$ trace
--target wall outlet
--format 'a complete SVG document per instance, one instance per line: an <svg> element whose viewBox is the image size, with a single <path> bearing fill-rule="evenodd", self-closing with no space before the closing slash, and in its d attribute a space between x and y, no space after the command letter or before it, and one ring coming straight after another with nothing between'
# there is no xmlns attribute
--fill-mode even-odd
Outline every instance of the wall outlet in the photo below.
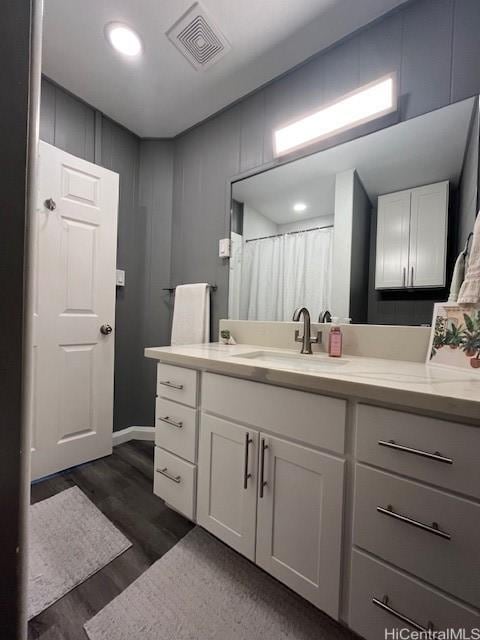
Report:
<svg viewBox="0 0 480 640"><path fill-rule="evenodd" d="M125 271L123 270L117 269L116 272L116 286L121 286L121 287L125 286Z"/></svg>
<svg viewBox="0 0 480 640"><path fill-rule="evenodd" d="M230 256L230 238L219 239L219 257L222 258L229 258Z"/></svg>

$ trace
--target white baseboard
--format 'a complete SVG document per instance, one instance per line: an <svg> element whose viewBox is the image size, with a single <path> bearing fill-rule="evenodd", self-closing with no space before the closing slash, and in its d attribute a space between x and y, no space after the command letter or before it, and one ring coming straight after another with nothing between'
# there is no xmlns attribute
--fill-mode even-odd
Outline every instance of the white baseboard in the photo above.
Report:
<svg viewBox="0 0 480 640"><path fill-rule="evenodd" d="M155 431L154 427L142 426L132 426L118 431L114 431L112 435L112 444L115 446L133 440L143 440L154 441L155 437Z"/></svg>

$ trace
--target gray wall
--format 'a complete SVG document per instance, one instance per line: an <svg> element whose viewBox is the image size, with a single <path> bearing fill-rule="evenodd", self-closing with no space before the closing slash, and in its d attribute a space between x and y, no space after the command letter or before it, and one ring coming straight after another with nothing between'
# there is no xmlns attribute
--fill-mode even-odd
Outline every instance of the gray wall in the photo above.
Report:
<svg viewBox="0 0 480 640"><path fill-rule="evenodd" d="M351 272L350 281L350 316L355 323L366 323L368 319L368 299L370 232L371 216L371 204L363 185L355 171L354 178L352 229Z"/></svg>
<svg viewBox="0 0 480 640"><path fill-rule="evenodd" d="M25 436L22 432L24 372L23 368L24 342L23 332L25 315L24 300L25 289L24 268L25 253L28 139L31 4L30 0L17 0L13 2L2 3L0 25L0 55L2 63L2 80L0 94L0 114L2 149L0 157L0 171L3 178L0 193L0 286L4 303L0 315L0 397L1 415L0 496L3 525L0 531L1 563L0 572L0 603L1 637L7 640L26 638L22 607L26 603L22 594L25 552L22 528L28 494L26 467L29 448L24 445Z"/></svg>
<svg viewBox="0 0 480 640"><path fill-rule="evenodd" d="M134 425L152 425L154 409L154 366L143 357L144 346L168 344L170 314L168 308L169 299L160 288L170 286L170 252L173 168L172 141L142 141L137 136L100 113L85 103L44 78L42 84L41 122L40 135L41 139L79 157L102 165L120 174L120 188L118 228L117 266L126 271L126 287L117 289L116 309L114 430Z"/></svg>
<svg viewBox="0 0 480 640"><path fill-rule="evenodd" d="M172 251L172 284L202 280L217 284L219 288L214 295L213 312L215 321L227 315L227 293L228 265L217 257L217 239L228 235L229 225L226 203L228 179L237 173L267 167L272 161L272 130L278 125L351 90L391 70L397 70L401 97L400 119L405 120L476 94L480 91L480 2L476 0L416 0L362 30L298 68L201 125L175 139L175 158ZM342 139L372 130L372 125L345 135ZM392 124L391 117L383 124Z"/></svg>
<svg viewBox="0 0 480 640"><path fill-rule="evenodd" d="M473 228L477 212L478 181L479 171L479 151L480 119L478 101L477 101L471 124L460 184L459 195L458 227L457 234L457 249L456 253L459 253L464 247L469 234Z"/></svg>

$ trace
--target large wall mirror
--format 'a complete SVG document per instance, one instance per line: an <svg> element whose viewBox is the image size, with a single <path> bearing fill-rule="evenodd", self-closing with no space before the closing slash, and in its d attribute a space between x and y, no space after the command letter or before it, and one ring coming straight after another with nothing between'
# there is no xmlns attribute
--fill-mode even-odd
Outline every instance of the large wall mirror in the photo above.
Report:
<svg viewBox="0 0 480 640"><path fill-rule="evenodd" d="M472 98L368 135L232 183L231 253L229 281L229 318L234 319L280 321L291 320L295 307L307 305L315 322L328 310L331 315L357 323L422 325L431 323L433 302L446 299L454 261L472 229L477 209L479 134L478 98Z"/></svg>

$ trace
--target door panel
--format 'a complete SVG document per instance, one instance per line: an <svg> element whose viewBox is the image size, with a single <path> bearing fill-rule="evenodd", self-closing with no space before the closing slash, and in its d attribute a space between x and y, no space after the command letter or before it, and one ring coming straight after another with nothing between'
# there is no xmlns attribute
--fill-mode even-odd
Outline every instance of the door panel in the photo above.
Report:
<svg viewBox="0 0 480 640"><path fill-rule="evenodd" d="M342 526L344 461L308 448L261 434L260 450L264 441L266 445L262 475L262 454L260 458L259 485L264 481L263 495L259 492L257 516L257 543L256 562L261 567L333 617L338 618L340 579L340 559Z"/></svg>
<svg viewBox="0 0 480 640"><path fill-rule="evenodd" d="M415 287L443 287L445 283L448 209L448 182L442 182L412 190L411 215L410 251L410 262L408 286Z"/></svg>
<svg viewBox="0 0 480 640"><path fill-rule="evenodd" d="M411 192L409 190L378 197L376 259L376 274L375 285L376 289L389 288L401 288L406 285L409 253L410 209Z"/></svg>
<svg viewBox="0 0 480 640"><path fill-rule="evenodd" d="M197 517L198 523L248 558L254 561L255 553L257 454L258 432L202 413L201 418L199 448ZM247 447L247 435L249 439L248 450L248 477L245 482Z"/></svg>
<svg viewBox="0 0 480 640"><path fill-rule="evenodd" d="M118 190L118 175L73 156L42 142L40 147L38 217L36 312L34 316L36 364L33 400L34 404L32 454L32 475L33 479L109 454L112 446L114 335L103 336L99 329L106 322L114 328ZM44 203L51 198L56 206L50 209Z"/></svg>

